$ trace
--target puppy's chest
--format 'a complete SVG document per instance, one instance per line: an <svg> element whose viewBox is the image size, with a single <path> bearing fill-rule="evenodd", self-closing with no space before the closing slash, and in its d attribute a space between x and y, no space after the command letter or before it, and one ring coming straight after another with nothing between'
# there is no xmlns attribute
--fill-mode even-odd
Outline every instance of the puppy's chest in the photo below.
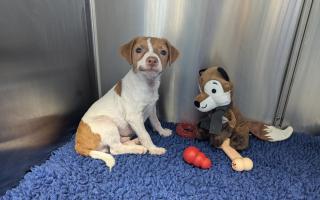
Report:
<svg viewBox="0 0 320 200"><path fill-rule="evenodd" d="M159 97L158 92L156 91L152 92L148 92L142 93L134 99L135 100L130 102L134 105L132 106L134 106L140 110L144 110L151 105L154 105L158 99Z"/></svg>
<svg viewBox="0 0 320 200"><path fill-rule="evenodd" d="M150 114L152 110L156 103L157 99L150 99L150 100L139 103L138 106L136 106L137 111L143 114L144 118L148 117Z"/></svg>

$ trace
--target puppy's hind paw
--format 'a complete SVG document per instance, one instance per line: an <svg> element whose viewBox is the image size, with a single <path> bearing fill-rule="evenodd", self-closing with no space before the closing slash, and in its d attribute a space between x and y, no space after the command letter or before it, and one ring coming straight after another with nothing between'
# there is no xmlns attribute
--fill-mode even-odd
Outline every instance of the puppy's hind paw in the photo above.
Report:
<svg viewBox="0 0 320 200"><path fill-rule="evenodd" d="M139 145L137 145L137 147L135 149L135 153L138 154L143 154L147 153L147 148L143 146Z"/></svg>
<svg viewBox="0 0 320 200"><path fill-rule="evenodd" d="M160 135L164 137L168 137L168 136L172 135L172 130L166 128L164 129L163 129L160 131L159 132Z"/></svg>
<svg viewBox="0 0 320 200"><path fill-rule="evenodd" d="M150 154L155 155L161 155L165 153L166 151L166 149L161 147L152 147L148 149Z"/></svg>

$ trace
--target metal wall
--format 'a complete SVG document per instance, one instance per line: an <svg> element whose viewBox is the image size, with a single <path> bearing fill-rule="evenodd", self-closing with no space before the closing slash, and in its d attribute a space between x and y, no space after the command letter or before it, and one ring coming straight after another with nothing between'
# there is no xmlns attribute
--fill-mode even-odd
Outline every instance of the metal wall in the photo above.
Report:
<svg viewBox="0 0 320 200"><path fill-rule="evenodd" d="M94 69L92 52L89 45L89 41L85 1L73 0L27 0L0 0L0 7L0 127L0 194L18 182L29 168L44 161L53 149L70 134L81 116L97 95L94 77Z"/></svg>
<svg viewBox="0 0 320 200"><path fill-rule="evenodd" d="M320 134L320 106L319 102L320 98L320 80L319 76L320 72L320 38L319 40L320 32L320 1L313 1L312 7L302 43L296 66L294 79L286 110L284 117L284 124L293 124L296 130L303 131L312 134Z"/></svg>
<svg viewBox="0 0 320 200"><path fill-rule="evenodd" d="M273 0L269 1L261 0L246 0L242 1L226 0L202 0L198 1L190 0L123 0L111 1L97 0L92 2L96 30L96 48L101 92L105 93L129 70L129 66L119 55L118 50L119 46L137 35L155 36L168 38L181 52L181 58L164 74L160 92L160 98L159 107L162 118L171 121L196 121L199 113L193 106L193 99L197 92L197 77L199 69L206 66L218 65L225 66L235 84L235 99L242 111L249 117L272 122L275 112L280 91L286 67L293 41L303 1L299 0Z"/></svg>
<svg viewBox="0 0 320 200"><path fill-rule="evenodd" d="M1 0L0 5L0 162L0 194L19 180L28 168L43 161L57 145L73 132L78 120L97 96L97 87L101 94L105 93L129 70L129 66L119 55L118 47L138 34L168 38L181 52L181 57L162 77L159 107L162 119L170 121L196 121L200 114L193 106L193 98L197 93L197 76L199 68L215 65L225 66L236 86L235 99L242 111L249 117L271 122L274 117L285 75L289 75L286 67L292 58L292 49L299 20L305 0L245 0L241 1L227 0L116 0L112 1L96 0L29 0ZM317 54L320 44L316 36L320 34L319 14L320 10L320 2L314 2L310 18L301 48L299 43L298 63L295 67L295 75L289 100L283 99L288 102L283 124L291 123L298 130L319 130L319 107L316 103L319 99L318 85L320 84L317 78L319 58ZM92 53L95 57L97 78L95 79ZM91 26L93 30L93 48L91 48ZM88 14L92 14L92 21L88 21ZM90 1L90 12L86 4Z"/></svg>

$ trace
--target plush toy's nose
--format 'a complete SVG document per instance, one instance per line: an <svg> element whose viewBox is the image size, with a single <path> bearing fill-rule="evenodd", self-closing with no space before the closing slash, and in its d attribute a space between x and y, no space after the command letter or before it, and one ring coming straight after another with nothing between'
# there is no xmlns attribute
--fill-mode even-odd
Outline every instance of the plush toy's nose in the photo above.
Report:
<svg viewBox="0 0 320 200"><path fill-rule="evenodd" d="M200 107L200 102L196 101L194 101L194 105L198 108Z"/></svg>

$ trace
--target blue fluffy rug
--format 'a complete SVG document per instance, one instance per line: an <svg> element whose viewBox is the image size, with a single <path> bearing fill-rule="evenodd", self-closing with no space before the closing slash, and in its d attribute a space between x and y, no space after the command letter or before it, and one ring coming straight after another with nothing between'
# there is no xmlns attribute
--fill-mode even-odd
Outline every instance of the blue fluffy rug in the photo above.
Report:
<svg viewBox="0 0 320 200"><path fill-rule="evenodd" d="M232 170L228 159L220 150L210 148L207 142L183 139L176 135L166 138L162 138L155 133L149 131L155 144L167 148L167 152L164 156L140 155L126 155L116 156L116 165L110 173L102 161L87 158L77 155L74 150L74 141L69 142L61 148L53 152L49 160L40 166L33 167L31 172L27 173L18 187L8 191L1 199L138 199L260 199L320 199L320 137L315 137L299 134L295 134L287 141L275 143L271 143L260 141L252 137L250 148L241 153L254 161L254 169L249 172L238 173ZM214 166L209 170L202 170L186 164L182 159L182 152L188 145L195 145L211 158ZM175 124L165 123L164 126L174 129Z"/></svg>

